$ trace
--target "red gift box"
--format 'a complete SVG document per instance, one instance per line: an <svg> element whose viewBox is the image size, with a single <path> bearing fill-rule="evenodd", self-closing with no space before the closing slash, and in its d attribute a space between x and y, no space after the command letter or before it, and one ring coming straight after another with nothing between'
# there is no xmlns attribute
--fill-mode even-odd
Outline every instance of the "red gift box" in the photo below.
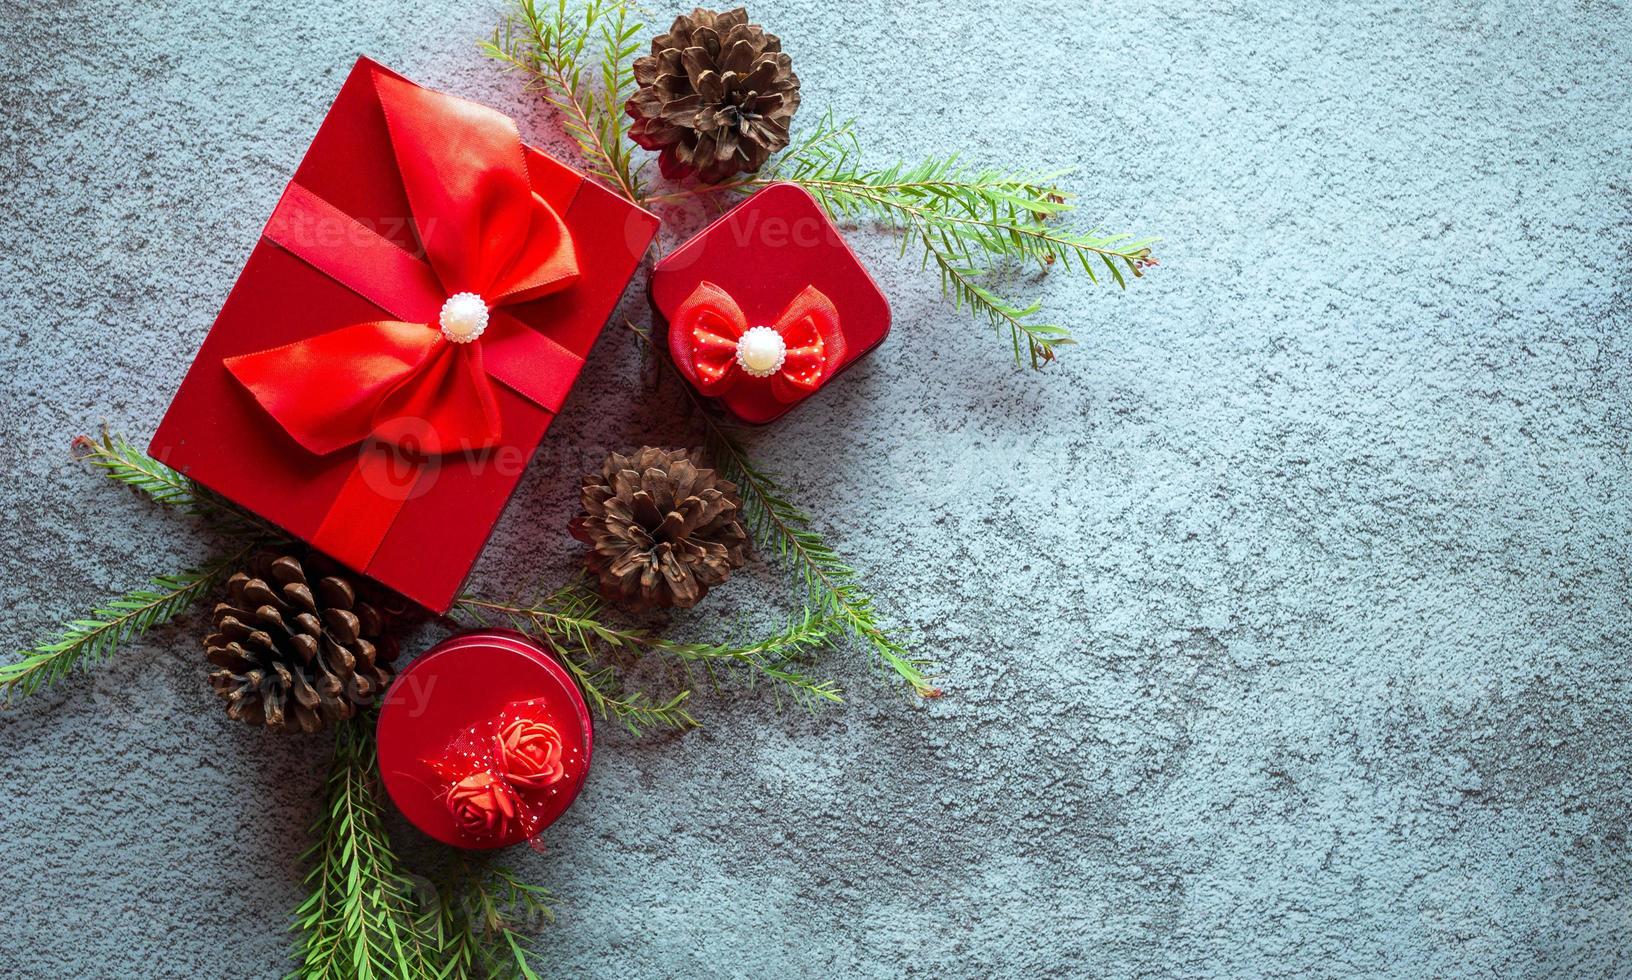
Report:
<svg viewBox="0 0 1632 980"><path fill-rule="evenodd" d="M657 229L658 219L520 140L513 121L490 109L421 88L365 58L358 59L266 227L151 443L150 454L353 568L439 613L449 607Z"/></svg>
<svg viewBox="0 0 1632 980"><path fill-rule="evenodd" d="M827 384L885 340L892 320L887 299L817 202L800 186L784 182L757 192L658 263L651 276L650 297L656 312L668 322L670 351L683 375L703 394L716 398L735 415L748 423L769 423ZM767 362L757 368L747 350L759 338L771 344Z"/></svg>

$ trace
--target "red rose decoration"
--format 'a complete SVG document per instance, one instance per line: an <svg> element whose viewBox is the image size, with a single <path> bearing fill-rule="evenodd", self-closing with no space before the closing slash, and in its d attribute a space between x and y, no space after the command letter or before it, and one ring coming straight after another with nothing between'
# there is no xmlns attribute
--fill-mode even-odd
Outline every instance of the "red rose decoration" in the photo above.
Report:
<svg viewBox="0 0 1632 980"><path fill-rule="evenodd" d="M460 831L475 837L508 836L511 822L518 815L518 802L514 791L503 778L487 771L480 771L468 776L452 785L448 793L447 804Z"/></svg>
<svg viewBox="0 0 1632 980"><path fill-rule="evenodd" d="M554 727L544 722L526 718L518 718L503 726L495 738L495 750L500 772L515 786L526 789L542 789L560 780L564 774L562 737Z"/></svg>
<svg viewBox="0 0 1632 980"><path fill-rule="evenodd" d="M456 734L438 756L425 759L452 820L454 834L474 847L499 847L533 839L560 811L559 799L564 793L569 803L583 779L587 744L573 742L566 738L541 698L510 703L495 715L479 720Z"/></svg>

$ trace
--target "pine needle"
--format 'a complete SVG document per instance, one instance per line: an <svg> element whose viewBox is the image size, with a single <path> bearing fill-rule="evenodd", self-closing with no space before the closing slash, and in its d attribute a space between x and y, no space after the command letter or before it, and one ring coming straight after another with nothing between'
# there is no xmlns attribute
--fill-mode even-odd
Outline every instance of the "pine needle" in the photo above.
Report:
<svg viewBox="0 0 1632 980"><path fill-rule="evenodd" d="M110 478L161 504L187 514L200 517L216 530L234 537L272 540L285 538L281 530L240 508L139 449L123 437L109 432L104 426L98 437L78 436L72 442L76 458L89 463Z"/></svg>
<svg viewBox="0 0 1632 980"><path fill-rule="evenodd" d="M698 723L683 707L689 692L681 692L662 705L643 694L624 694L619 671L609 660L617 653L636 658L650 653L669 657L683 665L701 668L716 684L726 680L724 670L744 670L749 678L767 679L805 708L842 701L842 694L834 682L813 677L798 668L797 662L810 656L840 631L838 621L807 611L768 637L742 642L699 643L670 640L647 630L610 624L606 604L579 580L544 595L501 602L470 596L461 597L454 610L456 617L482 625L498 618L516 629L542 639L558 653L584 689L587 698L600 713L616 717L637 732L652 727L687 728Z"/></svg>
<svg viewBox="0 0 1632 980"><path fill-rule="evenodd" d="M537 979L531 959L538 955L532 937L545 925L553 921L552 896L547 889L521 880L513 871L496 865L474 869L471 859L464 859L439 893L442 934L448 939L442 950L442 964L448 978L481 977L517 977Z"/></svg>
<svg viewBox="0 0 1632 980"><path fill-rule="evenodd" d="M642 201L640 168L633 165L624 103L636 87L631 63L643 44L638 38L643 27L621 0L588 0L580 6L561 0L552 5L546 1L542 13L536 0L514 0L490 39L477 43L484 54L528 76L528 86L562 114L563 126L580 150L586 170L632 203ZM600 75L598 93L585 78Z"/></svg>
<svg viewBox="0 0 1632 980"><path fill-rule="evenodd" d="M989 283L1008 274L1065 269L1079 271L1095 284L1107 279L1122 287L1157 263L1150 253L1156 239L1099 231L1077 232L1061 226L1060 219L1075 208L1057 182L1064 174L1014 175L995 169L967 169L956 156L931 158L911 167L901 162L883 169L866 169L858 162L862 152L851 123L836 124L830 114L818 122L813 132L786 150L760 174L740 180L647 198L649 204L726 189L749 193L780 181L794 182L810 192L830 216L839 221L870 221L899 231L903 255L917 245L923 265L935 267L945 293L958 309L966 308L1011 340L1016 360L1038 369L1056 358L1059 348L1075 343L1068 328L1040 319L1040 302L1018 303L1000 296Z"/></svg>
<svg viewBox="0 0 1632 980"><path fill-rule="evenodd" d="M23 659L0 667L0 702L8 702L32 695L67 678L77 667L82 670L111 658L118 647L176 618L211 595L219 584L237 568L257 546L249 544L227 555L177 574L156 576L147 588L138 589L96 608L86 617L67 621L59 637L19 653Z"/></svg>
<svg viewBox="0 0 1632 980"><path fill-rule="evenodd" d="M690 690L677 691L665 700L655 700L643 691L626 691L620 668L604 660L608 648L622 649L633 642L638 631L617 629L598 621L599 610L574 605L570 597L576 588L570 585L557 592L533 599L519 598L505 603L468 595L460 597L451 613L456 620L483 627L497 621L546 643L575 680L593 711L621 722L633 734L639 735L654 730L686 730L701 725L687 708Z"/></svg>
<svg viewBox="0 0 1632 980"><path fill-rule="evenodd" d="M410 980L436 976L439 947L432 920L417 908L411 880L403 873L382 820L378 763L373 734L376 712L369 711L337 725L334 753L324 791L323 808L311 831L315 842L302 859L315 862L305 881L311 892L296 910L294 928L302 936L296 948L302 978L394 978Z"/></svg>
<svg viewBox="0 0 1632 980"><path fill-rule="evenodd" d="M233 551L200 566L154 577L148 585L111 600L86 615L65 622L56 638L19 652L20 661L0 666L0 703L30 696L65 679L77 668L86 668L109 659L118 647L172 620L206 599L256 549L284 537L280 531L211 492L104 428L98 437L79 436L72 443L77 459L86 461L114 481L168 507L202 519L236 542Z"/></svg>

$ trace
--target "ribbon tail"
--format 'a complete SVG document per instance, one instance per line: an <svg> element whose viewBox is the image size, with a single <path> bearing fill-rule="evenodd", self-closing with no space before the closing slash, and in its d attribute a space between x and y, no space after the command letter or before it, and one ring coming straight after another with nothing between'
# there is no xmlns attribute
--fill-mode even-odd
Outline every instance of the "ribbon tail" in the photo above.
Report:
<svg viewBox="0 0 1632 980"><path fill-rule="evenodd" d="M366 569L407 501L416 494L421 478L429 470L440 465L439 461L405 453L395 445L371 440L359 452L357 462L310 540L313 547L358 570Z"/></svg>
<svg viewBox="0 0 1632 980"><path fill-rule="evenodd" d="M374 433L378 438L394 443L408 453L429 456L476 451L498 445L502 432L502 421L492 382L485 368L480 343L459 344L443 343L430 353L411 382L399 385L378 404Z"/></svg>
<svg viewBox="0 0 1632 980"><path fill-rule="evenodd" d="M441 338L439 333L426 325L394 321L377 321L354 324L274 349L225 358L223 364L295 441L312 453L322 455L359 443L373 431L378 409L391 392L417 371Z"/></svg>

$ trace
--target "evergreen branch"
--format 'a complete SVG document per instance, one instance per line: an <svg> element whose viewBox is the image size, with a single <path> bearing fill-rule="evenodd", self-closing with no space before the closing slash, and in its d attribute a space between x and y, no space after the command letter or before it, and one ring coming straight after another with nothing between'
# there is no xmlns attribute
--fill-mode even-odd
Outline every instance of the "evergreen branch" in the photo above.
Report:
<svg viewBox="0 0 1632 980"><path fill-rule="evenodd" d="M915 655L880 624L871 596L862 591L855 572L812 526L811 519L791 501L777 479L754 464L732 430L723 424L683 378L679 383L705 427L705 444L715 468L737 485L751 533L756 541L768 541L785 568L802 582L814 614L836 620L843 629L867 645L875 655L923 697L939 697L943 691L929 682L920 668L928 661ZM652 337L626 319L625 326L649 348L656 349ZM660 355L656 358L677 374L672 361Z"/></svg>
<svg viewBox="0 0 1632 980"><path fill-rule="evenodd" d="M457 883L450 882L447 886L437 890L434 925L440 967L436 980L473 980L481 975L477 966L486 962L488 958L482 947Z"/></svg>
<svg viewBox="0 0 1632 980"><path fill-rule="evenodd" d="M295 912L294 929L300 932L298 977L325 980L360 977L454 980L515 976L537 979L529 960L535 954L530 936L553 918L548 889L522 881L513 871L494 865L472 869L469 858L461 856L430 897L417 894L411 878L395 853L382 819L378 759L374 736L374 711L339 724L320 817L313 828L314 844L302 858L314 864L305 881L311 892Z"/></svg>
<svg viewBox="0 0 1632 980"><path fill-rule="evenodd" d="M974 281L989 272L960 264L955 257L936 245L936 241L915 223L926 250L926 258L934 262L942 281L943 291L953 299L954 307L960 309L966 306L977 315L983 315L996 331L1009 330L1016 361L1021 359L1020 339L1024 338L1032 367L1036 369L1057 356L1056 348L1076 343L1063 326L1038 322L1035 318L1042 308L1040 302L1035 301L1023 307L1017 306Z"/></svg>
<svg viewBox="0 0 1632 980"><path fill-rule="evenodd" d="M861 590L855 572L813 528L810 518L787 498L785 490L771 474L755 466L733 434L705 411L706 448L719 471L738 485L754 539L770 541L785 566L802 579L812 604L826 615L836 617L850 633L862 641L922 697L939 697L942 691L930 683L920 669L927 661L914 655L879 623L871 596Z"/></svg>
<svg viewBox="0 0 1632 980"><path fill-rule="evenodd" d="M474 906L473 929L482 941L479 947L484 953L481 959L487 977L517 975L528 980L537 980L537 974L530 968L529 957L535 953L530 934L555 917L550 905L554 898L547 889L521 880L507 868L490 867L486 876L472 879L469 903Z"/></svg>
<svg viewBox="0 0 1632 980"><path fill-rule="evenodd" d="M32 695L65 679L76 667L83 669L108 659L118 647L175 618L210 596L222 581L238 567L258 545L252 542L228 555L180 573L155 577L148 588L138 589L93 610L89 617L67 621L59 637L21 653L23 659L0 667L0 703Z"/></svg>
<svg viewBox="0 0 1632 980"><path fill-rule="evenodd" d="M592 707L604 718L609 716L623 723L632 734L639 735L654 729L684 730L699 727L700 724L685 705L692 693L688 690L680 691L663 702L654 701L644 692L625 692L622 679L614 667L605 664L593 668L564 651L557 648L556 654L572 675Z"/></svg>
<svg viewBox="0 0 1632 980"><path fill-rule="evenodd" d="M1125 285L1119 265L1138 278L1155 238L1135 240L1131 235L1099 232L1076 233L1047 222L1074 210L1069 197L1055 182L1067 172L1015 177L994 169L969 170L956 155L928 159L912 167L899 163L881 170L866 170L854 161L861 153L850 123L835 125L830 114L818 123L814 134L778 158L766 172L738 185L749 190L779 181L793 181L807 188L835 218L868 217L904 229L914 219L933 232L946 232L961 255L983 252L999 257L1029 260L1044 269L1059 260L1075 258L1096 283L1095 263L1106 263L1116 282Z"/></svg>
<svg viewBox="0 0 1632 980"><path fill-rule="evenodd" d="M635 631L617 631L584 615L558 615L555 600L573 587L569 587L531 603L502 603L462 595L450 614L457 620L480 626L490 625L495 619L545 642L576 681L590 707L603 717L616 718L636 736L654 728L682 730L700 726L686 706L691 691L680 691L665 701L655 701L642 691L626 692L618 667L602 661L603 652L596 641L602 632L633 642Z"/></svg>
<svg viewBox="0 0 1632 980"><path fill-rule="evenodd" d="M429 920L417 910L411 883L402 872L383 823L379 795L379 772L374 740L374 711L339 723L321 814L311 830L315 841L302 860L315 861L304 882L313 890L294 912L294 928L302 934L296 950L301 962L297 973L304 978L395 978L413 980L437 975L438 947L428 929Z"/></svg>
<svg viewBox="0 0 1632 980"><path fill-rule="evenodd" d="M1155 239L1099 231L1077 232L1062 228L1056 220L1074 210L1069 196L1055 183L1064 173L1017 177L994 169L974 170L964 167L956 155L929 159L911 167L901 163L884 169L867 169L856 163L861 151L850 123L835 124L830 114L819 122L812 134L789 148L760 175L650 198L652 203L722 190L750 193L784 180L803 186L835 221L872 221L901 233L903 254L917 244L925 264L934 263L947 296L1000 331L1008 330L1017 362L1027 357L1036 369L1055 359L1058 348L1074 342L1067 327L1036 320L1041 304L1016 304L976 281L1004 271L1046 270L1056 267L1075 268L1096 284L1107 278L1125 289L1129 277L1142 278L1145 269L1158 264L1150 252Z"/></svg>
<svg viewBox="0 0 1632 980"><path fill-rule="evenodd" d="M513 871L496 865L472 869L473 859L462 856L437 892L436 927L441 943L438 956L441 967L438 980L465 980L469 978L517 977L537 979L529 959L537 954L531 936L555 918L550 905L554 898L547 889L521 880Z"/></svg>
<svg viewBox="0 0 1632 980"><path fill-rule="evenodd" d="M240 508L139 449L120 435L112 434L104 426L99 437L77 436L72 442L77 459L90 463L111 479L129 487L159 503L187 514L201 517L214 528L239 538L282 539L286 537L281 530Z"/></svg>
<svg viewBox="0 0 1632 980"><path fill-rule="evenodd" d="M637 39L643 25L633 20L623 0L584 0L580 7L561 0L541 13L536 0L512 0L512 7L501 20L490 40L478 42L483 53L528 76L528 89L539 91L546 102L561 112L564 129L580 149L588 173L608 183L618 194L637 204L641 201L640 168L632 165L632 145L626 140L629 121L622 106L635 87L631 60L641 45ZM584 76L590 61L598 61L602 87L598 96Z"/></svg>
<svg viewBox="0 0 1632 980"><path fill-rule="evenodd" d="M638 655L651 652L669 656L687 665L700 665L716 680L715 668L722 665L747 668L752 676L760 676L785 686L798 702L808 707L820 702L842 702L842 694L833 682L813 678L790 665L827 642L840 629L838 621L808 611L769 637L746 643L707 643L674 641L640 629L608 625L605 621L606 605L592 592L577 581L529 603L503 603L466 596L457 605L467 612L502 616L520 630L545 639L552 647L572 649L591 662L602 659L606 650Z"/></svg>

